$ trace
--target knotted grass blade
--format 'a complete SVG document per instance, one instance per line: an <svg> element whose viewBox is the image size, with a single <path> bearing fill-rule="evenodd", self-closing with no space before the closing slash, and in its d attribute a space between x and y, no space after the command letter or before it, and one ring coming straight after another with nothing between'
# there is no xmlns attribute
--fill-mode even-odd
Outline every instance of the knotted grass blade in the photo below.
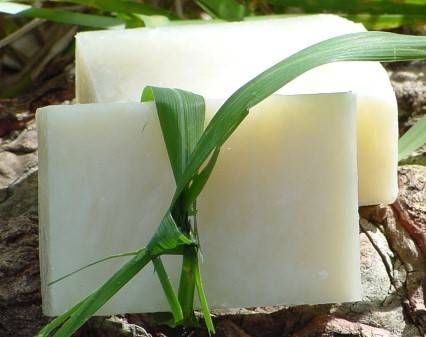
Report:
<svg viewBox="0 0 426 337"><path fill-rule="evenodd" d="M425 144L426 144L426 115L425 115L401 137L399 141L398 148L399 155L398 157L399 161L403 160L407 158L417 149Z"/></svg>
<svg viewBox="0 0 426 337"><path fill-rule="evenodd" d="M176 182L177 183L185 169L189 158L199 139L204 129L205 113L205 103L203 97L192 93L177 89L169 89L154 87L146 87L142 95L142 101L155 100L163 136L166 146ZM194 294L195 288L194 268L196 268L197 258L197 247L184 247L178 297L182 310L184 320L186 324L190 324L195 321L193 311ZM192 217L196 218L195 198L188 204L184 198L185 195L175 204L171 210L173 216L180 230L191 237L195 237L197 241L197 234L192 227L189 217L189 211L191 211ZM168 300L171 305L174 299L173 295ZM164 269L164 277L168 277ZM166 280L161 280L162 285Z"/></svg>

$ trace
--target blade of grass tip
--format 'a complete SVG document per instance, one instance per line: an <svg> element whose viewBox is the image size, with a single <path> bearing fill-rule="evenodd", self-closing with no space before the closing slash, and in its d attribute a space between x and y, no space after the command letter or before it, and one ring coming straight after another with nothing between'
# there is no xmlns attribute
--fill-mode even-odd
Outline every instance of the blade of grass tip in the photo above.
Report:
<svg viewBox="0 0 426 337"><path fill-rule="evenodd" d="M233 131L247 115L249 109L263 100L289 82L308 70L321 65L337 61L393 61L426 58L426 37L418 36L410 36L384 32L365 32L344 35L329 39L311 46L300 51L283 60L260 74L237 90L220 108L211 121L204 132L190 158L185 171L177 186L173 201L176 201L201 166L215 148L222 145Z"/></svg>
<svg viewBox="0 0 426 337"><path fill-rule="evenodd" d="M400 138L398 146L398 150L399 154L398 159L399 161L403 160L407 158L416 150L422 146L426 144L426 114Z"/></svg>
<svg viewBox="0 0 426 337"><path fill-rule="evenodd" d="M169 277L166 271L162 261L160 257L156 257L151 261L153 262L155 271L157 274L170 307L172 312L175 323L181 322L184 318L183 314L182 309L177 296L172 285Z"/></svg>
<svg viewBox="0 0 426 337"><path fill-rule="evenodd" d="M195 273L195 281L196 287L200 302L201 309L207 329L210 335L215 333L214 325L212 320L206 295L204 290L200 269L198 261L196 264Z"/></svg>
<svg viewBox="0 0 426 337"><path fill-rule="evenodd" d="M78 269L71 272L62 276L59 278L49 283L48 282L48 286L54 285L54 284L67 278L79 272L95 265L112 259L136 255L139 251L135 251L133 252L129 252L112 255L95 261Z"/></svg>

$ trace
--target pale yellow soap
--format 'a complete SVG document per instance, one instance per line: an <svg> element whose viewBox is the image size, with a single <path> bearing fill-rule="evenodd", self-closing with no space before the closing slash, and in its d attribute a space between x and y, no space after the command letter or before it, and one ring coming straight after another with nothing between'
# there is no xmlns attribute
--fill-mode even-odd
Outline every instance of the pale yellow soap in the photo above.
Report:
<svg viewBox="0 0 426 337"><path fill-rule="evenodd" d="M76 96L80 103L128 101L139 101L142 90L146 85L183 88L211 98L226 98L247 81L286 57L310 45L338 35L356 32L365 31L363 26L334 15L312 15L306 16L233 23L222 23L79 33L76 39ZM359 193L359 205L367 205L393 202L397 195L397 142L398 138L397 111L395 96L386 72L378 62L353 62L325 65L308 72L281 89L278 93L289 94L353 91L357 96Z"/></svg>
<svg viewBox="0 0 426 337"><path fill-rule="evenodd" d="M252 109L248 117L224 145L213 173L198 201L199 212L198 223L203 255L202 272L209 302L212 308L241 307L286 304L341 302L360 300L360 284L357 197L355 97L348 93L316 95L276 96ZM154 105L150 103L104 103L76 105L50 106L37 110L37 122L39 137L39 183L41 275L44 314L58 315L94 290L124 263L125 258L98 264L48 288L47 283L95 260L114 254L135 250L146 245L170 203L175 185ZM108 302L97 314L168 311L169 307L151 264ZM181 257L167 257L164 262L176 288L181 262ZM207 115L209 119L223 101L207 100Z"/></svg>

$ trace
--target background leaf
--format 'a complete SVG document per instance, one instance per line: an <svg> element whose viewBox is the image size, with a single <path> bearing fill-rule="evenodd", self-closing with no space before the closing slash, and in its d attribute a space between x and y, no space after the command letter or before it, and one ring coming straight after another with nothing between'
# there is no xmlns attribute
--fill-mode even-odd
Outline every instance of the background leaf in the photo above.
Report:
<svg viewBox="0 0 426 337"><path fill-rule="evenodd" d="M33 18L39 18L61 23L85 26L95 28L110 28L115 26L124 25L126 21L107 16L88 14L70 11L33 7L28 5L11 2L0 2L0 13L15 15Z"/></svg>
<svg viewBox="0 0 426 337"><path fill-rule="evenodd" d="M410 128L399 140L398 151L399 152L398 157L399 161L403 160L407 158L416 150L422 146L426 144L426 114L421 119L417 121L415 125Z"/></svg>
<svg viewBox="0 0 426 337"><path fill-rule="evenodd" d="M229 21L238 21L243 19L247 12L246 7L235 0L196 0L196 3L208 13L213 17L218 18Z"/></svg>

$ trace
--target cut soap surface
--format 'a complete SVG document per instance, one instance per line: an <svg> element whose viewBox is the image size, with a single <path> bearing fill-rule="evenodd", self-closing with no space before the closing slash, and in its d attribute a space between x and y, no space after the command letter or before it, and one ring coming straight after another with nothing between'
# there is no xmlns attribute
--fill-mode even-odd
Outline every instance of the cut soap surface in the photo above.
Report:
<svg viewBox="0 0 426 337"><path fill-rule="evenodd" d="M213 173L198 201L199 215L198 220L203 256L202 271L209 303L213 308L352 301L360 298L359 254L357 200L355 98L349 93L316 95L275 96L254 108L236 131L224 145ZM135 250L146 245L169 205L175 186L154 105L150 103L107 103L42 107L37 113L40 160L39 174L40 230L40 248L42 271L43 310L48 315L58 315L99 286L123 263L124 258L102 263L49 287L47 283L93 261L113 254ZM97 314L166 311L170 309L150 265L106 304ZM180 257L165 257L165 265L176 287L181 261ZM207 100L207 118L211 117L222 101Z"/></svg>
<svg viewBox="0 0 426 337"><path fill-rule="evenodd" d="M365 31L363 26L333 15L312 15L282 19L259 20L237 23L224 23L91 32L77 34L76 49L76 93L79 103L127 101L139 101L142 90L146 85L181 88L212 98L226 98L246 82L289 55L317 42L342 34ZM309 71L279 90L283 94L294 94L351 91L357 94L359 195L359 205L367 205L393 202L397 194L397 142L398 136L396 99L386 72L380 64L375 62L351 62L325 65Z"/></svg>

